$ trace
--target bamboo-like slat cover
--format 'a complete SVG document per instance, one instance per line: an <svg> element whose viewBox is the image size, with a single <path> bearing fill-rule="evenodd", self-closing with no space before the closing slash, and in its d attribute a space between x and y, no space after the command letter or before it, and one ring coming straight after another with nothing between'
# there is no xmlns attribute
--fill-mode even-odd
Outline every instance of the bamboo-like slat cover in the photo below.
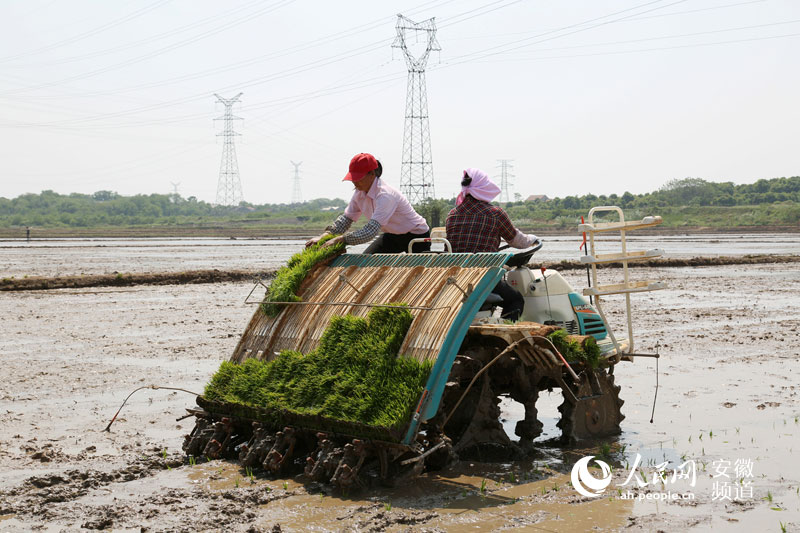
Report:
<svg viewBox="0 0 800 533"><path fill-rule="evenodd" d="M410 306L430 309L410 309L414 318L399 354L419 360L435 360L450 327L461 306L464 295L459 288L468 291L470 285L476 286L486 273L503 265L508 254L452 254L370 255L344 254L328 265L309 275L310 284L298 294L304 302L341 305L286 305L276 317L270 318L257 308L230 361L239 363L249 358L271 360L282 350L291 349L306 353L316 348L332 316L350 314L364 318L372 307L358 304L379 304L402 303ZM452 277L457 281L448 285L447 280Z"/></svg>

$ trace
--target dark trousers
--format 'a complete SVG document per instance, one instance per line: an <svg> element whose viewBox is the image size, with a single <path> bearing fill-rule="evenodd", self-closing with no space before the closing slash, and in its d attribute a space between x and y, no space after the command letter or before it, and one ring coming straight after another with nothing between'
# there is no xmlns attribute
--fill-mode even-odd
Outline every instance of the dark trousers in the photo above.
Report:
<svg viewBox="0 0 800 533"><path fill-rule="evenodd" d="M499 295L503 300L501 305L502 309L501 317L508 320L517 321L519 318L524 308L524 299L520 292L510 285L504 280L500 280L492 292Z"/></svg>
<svg viewBox="0 0 800 533"><path fill-rule="evenodd" d="M430 236L430 230L422 234L416 234L412 233L400 234L383 233L372 242L362 254L393 254L407 252L409 243L412 239L421 238L426 238ZM426 243L414 243L412 253L418 253L430 251L430 242Z"/></svg>

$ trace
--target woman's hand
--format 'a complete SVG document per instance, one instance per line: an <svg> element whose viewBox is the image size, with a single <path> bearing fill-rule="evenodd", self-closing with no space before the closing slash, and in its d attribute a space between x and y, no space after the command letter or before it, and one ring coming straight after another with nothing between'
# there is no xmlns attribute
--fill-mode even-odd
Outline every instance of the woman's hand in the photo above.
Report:
<svg viewBox="0 0 800 533"><path fill-rule="evenodd" d="M324 248L336 245L336 244L343 243L344 241L344 237L343 235L339 235L325 242L322 246Z"/></svg>
<svg viewBox="0 0 800 533"><path fill-rule="evenodd" d="M310 247L317 244L324 237L330 233L326 232L318 236L308 240L305 244L306 248Z"/></svg>

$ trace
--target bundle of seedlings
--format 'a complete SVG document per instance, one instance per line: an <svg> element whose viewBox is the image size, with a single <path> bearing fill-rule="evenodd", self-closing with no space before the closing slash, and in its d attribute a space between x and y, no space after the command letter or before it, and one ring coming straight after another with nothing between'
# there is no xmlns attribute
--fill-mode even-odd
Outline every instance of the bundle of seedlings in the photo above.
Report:
<svg viewBox="0 0 800 533"><path fill-rule="evenodd" d="M334 237L334 235L328 235L315 244L292 256L288 263L277 271L270 285L269 289L261 306L262 311L268 316L275 317L284 306L274 302L297 302L302 300L296 295L300 285L314 266L337 256L344 252L345 244L341 243L328 247L322 247L324 243Z"/></svg>
<svg viewBox="0 0 800 533"><path fill-rule="evenodd" d="M600 363L600 349L596 341L593 336L579 337L569 336L563 328L546 335L567 361L575 361L584 363L592 369L598 368Z"/></svg>
<svg viewBox="0 0 800 533"><path fill-rule="evenodd" d="M386 429L388 434L397 435L407 424L431 371L432 363L399 356L398 352L413 318L406 306L399 305L373 308L365 319L350 315L333 317L322 337L318 348L307 354L287 349L272 361L249 359L240 365L225 361L206 387L204 396L207 400L244 405L279 414L301 415L307 419L327 419Z"/></svg>

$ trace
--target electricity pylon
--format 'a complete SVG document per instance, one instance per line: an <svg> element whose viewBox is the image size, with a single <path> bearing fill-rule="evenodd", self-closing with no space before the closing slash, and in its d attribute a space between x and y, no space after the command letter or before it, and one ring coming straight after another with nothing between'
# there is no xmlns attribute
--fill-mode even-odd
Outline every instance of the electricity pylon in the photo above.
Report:
<svg viewBox="0 0 800 533"><path fill-rule="evenodd" d="M293 190L292 197L291 201L293 204L302 203L302 196L301 192L300 181L299 168L303 161L296 163L294 161L290 161L294 168Z"/></svg>
<svg viewBox="0 0 800 533"><path fill-rule="evenodd" d="M501 170L500 180L501 184L500 202L508 203L508 202L512 201L513 196L511 193L513 183L512 180L515 176L509 172L513 169L513 165L509 164L514 160L501 159L499 160L500 165L498 165Z"/></svg>
<svg viewBox="0 0 800 533"><path fill-rule="evenodd" d="M433 172L425 75L425 70L430 52L441 50L435 36L436 32L434 17L417 24L399 13L396 26L397 36L392 46L403 50L408 70L407 94L401 171L400 190L413 205L426 199L435 197ZM427 40L425 50L416 59L409 50L407 36L412 33L416 43L421 37Z"/></svg>
<svg viewBox="0 0 800 533"><path fill-rule="evenodd" d="M216 199L216 205L237 206L243 199L242 190L234 141L235 137L241 135L233 130L233 120L242 120L241 117L234 116L232 112L233 107L243 93L239 93L233 98L225 99L215 93L215 97L225 106L224 115L214 120L224 120L223 132L216 135L224 138Z"/></svg>

